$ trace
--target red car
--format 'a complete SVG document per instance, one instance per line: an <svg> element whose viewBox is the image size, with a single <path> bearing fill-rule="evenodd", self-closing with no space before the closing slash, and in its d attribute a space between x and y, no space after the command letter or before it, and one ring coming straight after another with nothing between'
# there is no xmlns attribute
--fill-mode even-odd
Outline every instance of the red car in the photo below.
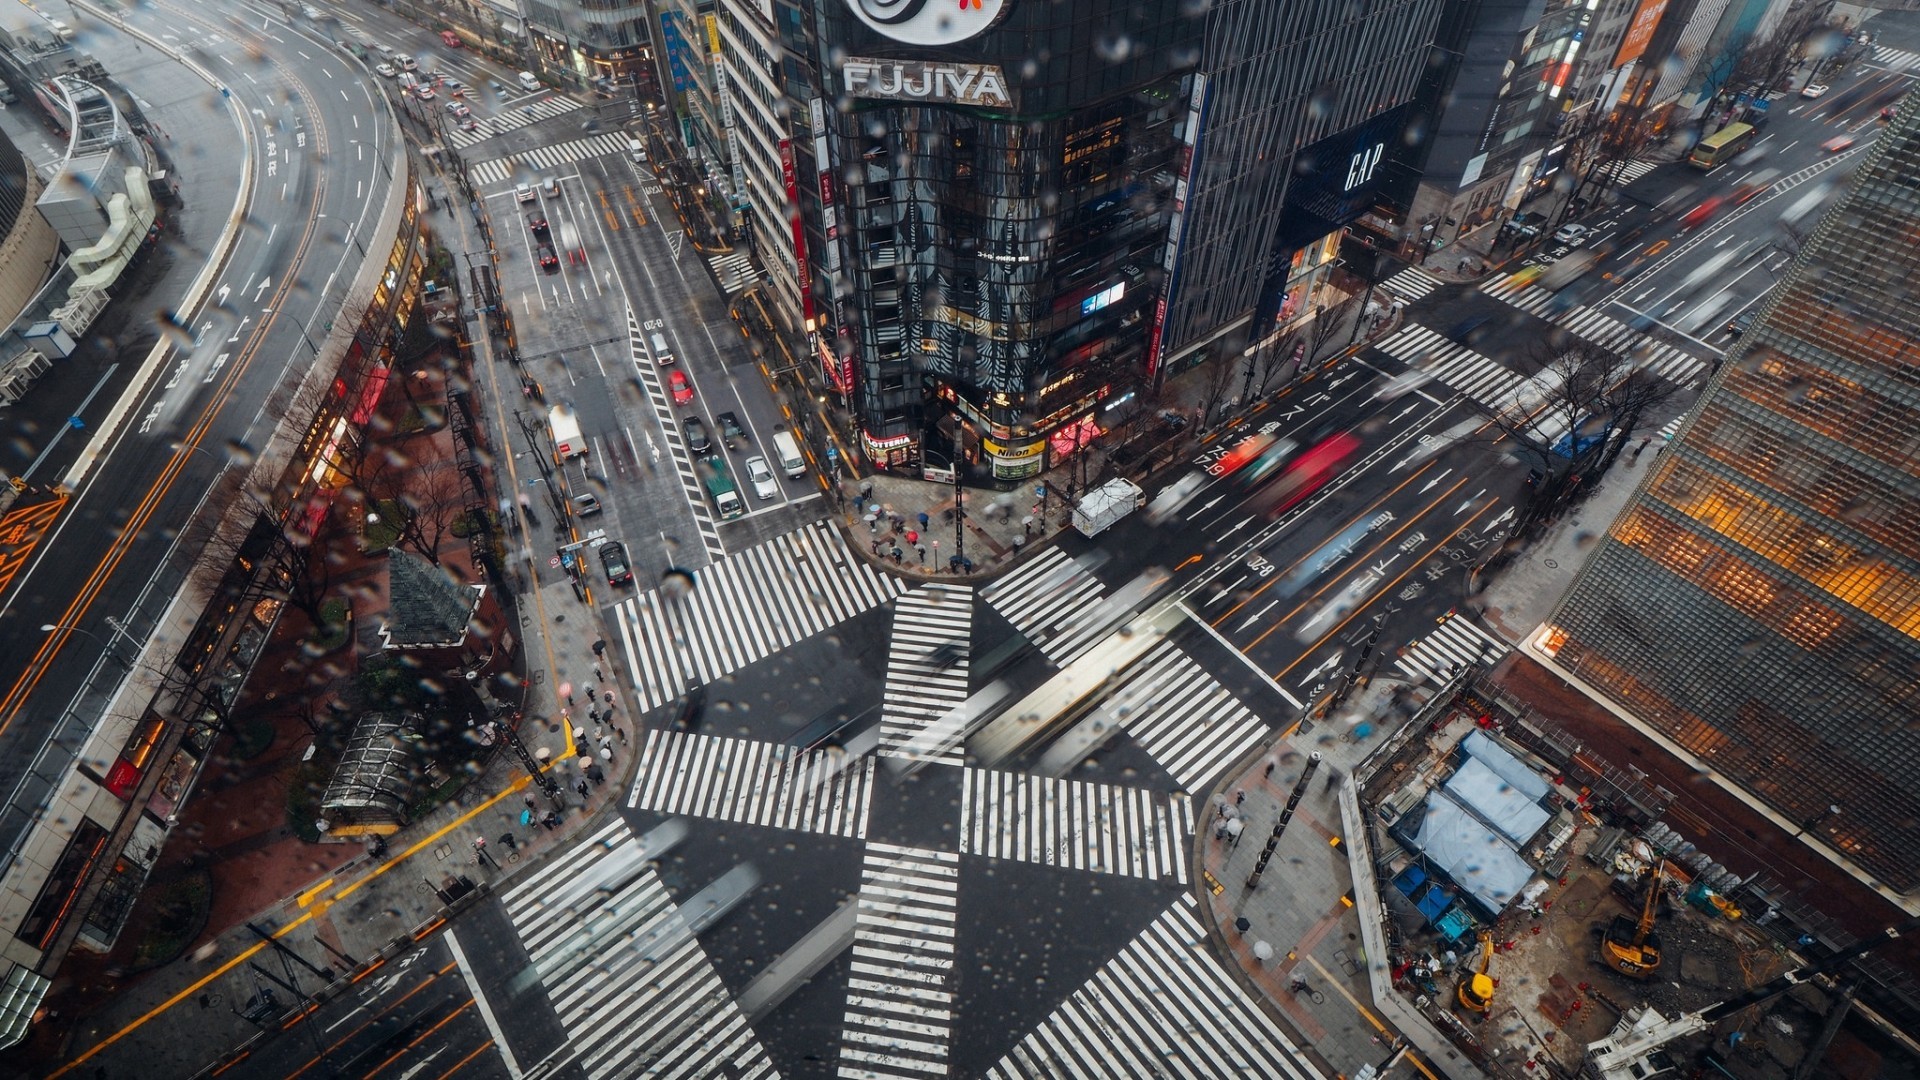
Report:
<svg viewBox="0 0 1920 1080"><path fill-rule="evenodd" d="M538 262L542 269L550 273L557 271L559 261L552 247L546 244L540 244L537 250Z"/></svg>
<svg viewBox="0 0 1920 1080"><path fill-rule="evenodd" d="M1716 195L1704 200L1683 218L1681 224L1683 229L1690 230L1700 227L1710 220L1723 204L1724 197Z"/></svg>
<svg viewBox="0 0 1920 1080"><path fill-rule="evenodd" d="M1848 149L1855 144L1856 140L1852 135L1843 135L1831 139L1821 144L1822 149L1830 153L1837 153Z"/></svg>
<svg viewBox="0 0 1920 1080"><path fill-rule="evenodd" d="M669 372L669 387L674 403L682 405L690 403L694 397L694 390L683 371L676 369Z"/></svg>

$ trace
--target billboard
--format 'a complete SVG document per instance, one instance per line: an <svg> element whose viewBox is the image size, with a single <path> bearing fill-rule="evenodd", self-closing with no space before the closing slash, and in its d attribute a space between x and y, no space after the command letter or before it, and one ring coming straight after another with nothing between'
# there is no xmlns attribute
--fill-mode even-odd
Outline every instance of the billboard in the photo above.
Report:
<svg viewBox="0 0 1920 1080"><path fill-rule="evenodd" d="M1616 68L1630 63L1640 58L1650 43L1669 0L1640 0L1640 4L1627 28L1619 50L1610 66Z"/></svg>

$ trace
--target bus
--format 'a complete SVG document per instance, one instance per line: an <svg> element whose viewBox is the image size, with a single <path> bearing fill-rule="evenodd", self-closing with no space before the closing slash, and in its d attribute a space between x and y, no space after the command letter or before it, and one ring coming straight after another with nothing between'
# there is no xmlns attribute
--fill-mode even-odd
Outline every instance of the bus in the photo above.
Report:
<svg viewBox="0 0 1920 1080"><path fill-rule="evenodd" d="M1742 123L1733 123L1702 139L1693 149L1689 156L1689 164L1706 172L1735 157L1753 141L1757 131L1750 125Z"/></svg>

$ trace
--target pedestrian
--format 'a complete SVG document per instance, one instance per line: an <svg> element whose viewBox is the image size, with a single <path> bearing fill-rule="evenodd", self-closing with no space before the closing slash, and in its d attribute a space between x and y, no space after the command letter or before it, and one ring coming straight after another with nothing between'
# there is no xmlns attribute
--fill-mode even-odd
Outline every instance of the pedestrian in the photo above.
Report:
<svg viewBox="0 0 1920 1080"><path fill-rule="evenodd" d="M536 800L532 794L527 794L523 800L526 807L530 810L537 808Z"/></svg>
<svg viewBox="0 0 1920 1080"><path fill-rule="evenodd" d="M876 537L869 542L873 553L876 557L879 553L880 540Z"/></svg>
<svg viewBox="0 0 1920 1080"><path fill-rule="evenodd" d="M1458 270L1463 273L1468 269L1469 263L1469 258L1462 257L1459 263Z"/></svg>
<svg viewBox="0 0 1920 1080"><path fill-rule="evenodd" d="M1325 790L1331 791L1338 785L1344 777L1342 771L1336 768L1331 768L1328 773L1325 785Z"/></svg>
<svg viewBox="0 0 1920 1080"><path fill-rule="evenodd" d="M597 764L590 764L586 770L586 777L596 785L605 781L605 774Z"/></svg>
<svg viewBox="0 0 1920 1080"><path fill-rule="evenodd" d="M903 562L904 554L903 550L899 546L894 546L890 552L890 556L897 564Z"/></svg>
<svg viewBox="0 0 1920 1080"><path fill-rule="evenodd" d="M1023 528L1023 535L1029 537L1032 535L1035 523L1033 516L1030 515L1023 518L1022 524Z"/></svg>
<svg viewBox="0 0 1920 1080"><path fill-rule="evenodd" d="M597 706L595 707L590 707L589 714L590 722L597 724L600 718Z"/></svg>
<svg viewBox="0 0 1920 1080"><path fill-rule="evenodd" d="M928 513L923 511L916 515L920 531L926 530L929 524L930 519Z"/></svg>
<svg viewBox="0 0 1920 1080"><path fill-rule="evenodd" d="M593 644L593 652L596 658L601 657L604 653L606 645L605 640L596 640Z"/></svg>
<svg viewBox="0 0 1920 1080"><path fill-rule="evenodd" d="M608 734L601 734L598 741L601 748L606 748L612 746L612 737Z"/></svg>
<svg viewBox="0 0 1920 1080"><path fill-rule="evenodd" d="M925 567L927 561L927 549L925 545L917 545L916 548L920 564Z"/></svg>
<svg viewBox="0 0 1920 1080"><path fill-rule="evenodd" d="M585 798L589 793L589 782L584 776L576 781L574 787L577 793Z"/></svg>
<svg viewBox="0 0 1920 1080"><path fill-rule="evenodd" d="M614 702L614 696L611 690L604 693L604 699L607 705L611 707Z"/></svg>
<svg viewBox="0 0 1920 1080"><path fill-rule="evenodd" d="M541 821L542 826L550 831L556 829L560 825L561 820L558 814L553 811L548 811Z"/></svg>
<svg viewBox="0 0 1920 1080"><path fill-rule="evenodd" d="M613 758L613 753L610 744L602 746L599 752L600 756L603 760L611 762Z"/></svg>
<svg viewBox="0 0 1920 1080"><path fill-rule="evenodd" d="M600 682L605 682L605 677L600 667L595 666L593 670L597 680Z"/></svg>
<svg viewBox="0 0 1920 1080"><path fill-rule="evenodd" d="M1238 789L1235 793L1234 802L1236 806L1243 804L1246 794L1245 789Z"/></svg>
<svg viewBox="0 0 1920 1080"><path fill-rule="evenodd" d="M1022 551L1026 538L1023 534L1023 536L1012 537L1011 545L1013 553L1017 555Z"/></svg>
<svg viewBox="0 0 1920 1080"><path fill-rule="evenodd" d="M905 538L908 544L917 544L919 538L919 534L916 530L908 529L905 534Z"/></svg>
<svg viewBox="0 0 1920 1080"><path fill-rule="evenodd" d="M626 745L628 740L624 729L617 727L611 729L620 741L622 745Z"/></svg>
<svg viewBox="0 0 1920 1080"><path fill-rule="evenodd" d="M515 838L511 832L507 832L500 835L499 841L511 851L517 850L517 843Z"/></svg>
<svg viewBox="0 0 1920 1080"><path fill-rule="evenodd" d="M1270 779L1277 765L1277 760L1270 756L1267 759L1264 768L1264 776Z"/></svg>

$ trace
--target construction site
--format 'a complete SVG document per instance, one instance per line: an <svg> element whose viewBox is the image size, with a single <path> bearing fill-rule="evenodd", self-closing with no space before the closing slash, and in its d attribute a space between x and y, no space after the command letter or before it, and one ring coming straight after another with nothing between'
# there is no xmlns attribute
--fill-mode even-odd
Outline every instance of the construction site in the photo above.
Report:
<svg viewBox="0 0 1920 1080"><path fill-rule="evenodd" d="M1491 1076L1584 1076L1605 1080L1714 1076L1751 1080L1920 1077L1920 985L1913 976L1920 950L1920 920L1892 919L1876 934L1849 935L1798 896L1771 895L1764 874L1735 872L1717 861L1710 841L1690 839L1661 818L1673 794L1556 733L1550 721L1463 679L1366 763L1360 774L1393 986Z"/></svg>

